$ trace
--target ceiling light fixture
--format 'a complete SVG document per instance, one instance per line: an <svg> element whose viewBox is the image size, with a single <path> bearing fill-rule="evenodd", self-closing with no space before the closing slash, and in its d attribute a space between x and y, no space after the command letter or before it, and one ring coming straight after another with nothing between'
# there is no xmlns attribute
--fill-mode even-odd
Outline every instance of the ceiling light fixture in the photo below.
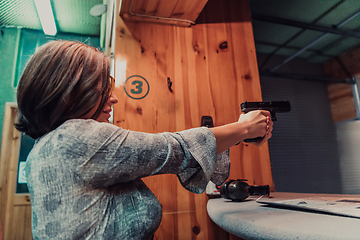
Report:
<svg viewBox="0 0 360 240"><path fill-rule="evenodd" d="M98 17L107 12L107 5L105 4L98 4L94 6L93 6L90 11L90 15L95 16L93 17Z"/></svg>
<svg viewBox="0 0 360 240"><path fill-rule="evenodd" d="M52 36L56 35L57 31L54 18L53 12L51 7L50 0L34 0L37 10L40 20L43 30L46 35L52 35Z"/></svg>

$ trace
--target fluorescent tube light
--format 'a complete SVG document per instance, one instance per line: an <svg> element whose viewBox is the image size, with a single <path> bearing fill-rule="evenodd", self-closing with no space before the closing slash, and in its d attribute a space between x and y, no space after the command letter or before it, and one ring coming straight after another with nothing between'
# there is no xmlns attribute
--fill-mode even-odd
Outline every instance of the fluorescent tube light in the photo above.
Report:
<svg viewBox="0 0 360 240"><path fill-rule="evenodd" d="M43 30L46 35L56 35L57 31L54 18L53 12L51 7L50 0L34 0L37 10L41 23Z"/></svg>

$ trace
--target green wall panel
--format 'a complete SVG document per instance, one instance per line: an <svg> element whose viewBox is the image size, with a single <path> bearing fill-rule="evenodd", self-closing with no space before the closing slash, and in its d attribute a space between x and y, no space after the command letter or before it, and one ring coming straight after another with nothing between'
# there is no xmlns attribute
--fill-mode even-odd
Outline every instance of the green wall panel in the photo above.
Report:
<svg viewBox="0 0 360 240"><path fill-rule="evenodd" d="M94 47L100 48L100 39L99 37L70 34L60 33L55 36L51 36L45 35L42 31L22 29L20 28L0 28L0 103L0 136L2 136L3 122L4 110L6 102L16 102L16 89L19 79L26 64L37 48L47 42L55 40L69 40L83 42ZM0 143L1 145L1 138Z"/></svg>
<svg viewBox="0 0 360 240"><path fill-rule="evenodd" d="M17 52L21 30L16 28L1 28L0 41L0 127L1 125L0 133L2 137L3 120L5 105L6 102L16 102L15 94L16 90L14 87L14 82L16 70L18 51ZM1 138L0 141L1 144Z"/></svg>

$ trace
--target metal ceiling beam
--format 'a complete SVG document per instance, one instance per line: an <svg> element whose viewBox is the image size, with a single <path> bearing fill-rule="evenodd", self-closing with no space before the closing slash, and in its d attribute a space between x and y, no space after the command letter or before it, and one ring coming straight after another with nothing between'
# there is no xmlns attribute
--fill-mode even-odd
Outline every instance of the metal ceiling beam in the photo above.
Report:
<svg viewBox="0 0 360 240"><path fill-rule="evenodd" d="M267 46L280 48L280 47L287 50L292 50L297 51L301 49L301 47L289 46L284 46L277 44L269 42L263 41L255 41L255 44L263 45ZM317 54L320 55L324 57L333 58L338 56L334 55L325 54L321 52L318 51L320 50L311 49L309 49L307 50L313 54Z"/></svg>
<svg viewBox="0 0 360 240"><path fill-rule="evenodd" d="M322 77L314 76L309 76L292 74L276 72L261 71L260 74L261 77L274 77L290 79L297 80L315 81L322 82L341 83L350 84L354 84L354 79L335 79Z"/></svg>
<svg viewBox="0 0 360 240"><path fill-rule="evenodd" d="M304 22L283 18L270 16L254 13L252 13L252 19L269 22L295 27L303 28L323 32L336 34L344 36L360 38L360 32L342 30L337 28L337 26L329 27L316 25Z"/></svg>
<svg viewBox="0 0 360 240"><path fill-rule="evenodd" d="M279 46L276 47L265 59L260 67L260 69L263 69L264 67L270 59L273 56L280 50L284 47L289 46L290 43L304 33L307 29L300 29L302 30L298 31L289 38ZM314 24L315 24L325 17L331 12L332 12L345 2L345 0L341 0L337 2L324 12L322 13L312 21L309 23ZM322 52L318 52L317 54L323 56L323 54Z"/></svg>
<svg viewBox="0 0 360 240"><path fill-rule="evenodd" d="M311 47L321 41L329 35L330 33L329 34L328 32L323 34L313 41L294 54L290 56L283 61L272 68L268 70L271 72L277 69L293 59ZM360 10L358 10L352 14L342 21L335 26L336 29L344 25L348 22L350 21L358 15L360 14Z"/></svg>

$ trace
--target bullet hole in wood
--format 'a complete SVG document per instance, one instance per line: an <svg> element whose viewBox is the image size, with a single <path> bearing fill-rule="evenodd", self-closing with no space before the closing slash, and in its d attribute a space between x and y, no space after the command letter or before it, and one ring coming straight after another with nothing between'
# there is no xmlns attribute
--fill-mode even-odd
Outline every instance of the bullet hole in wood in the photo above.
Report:
<svg viewBox="0 0 360 240"><path fill-rule="evenodd" d="M137 107L139 108L136 109L139 114L142 115L142 108Z"/></svg>
<svg viewBox="0 0 360 240"><path fill-rule="evenodd" d="M247 74L243 77L247 80L250 80L251 79L251 75L249 74Z"/></svg>
<svg viewBox="0 0 360 240"><path fill-rule="evenodd" d="M200 51L199 47L196 43L194 46L194 51L198 54Z"/></svg>
<svg viewBox="0 0 360 240"><path fill-rule="evenodd" d="M195 235L198 235L200 232L200 227L196 226L194 226L192 230Z"/></svg>
<svg viewBox="0 0 360 240"><path fill-rule="evenodd" d="M222 51L223 50L228 48L228 44L227 41L223 41L225 42L220 43L219 47Z"/></svg>
<svg viewBox="0 0 360 240"><path fill-rule="evenodd" d="M167 83L169 91L172 92L173 92L172 87L172 80L171 82L170 77L167 78Z"/></svg>

